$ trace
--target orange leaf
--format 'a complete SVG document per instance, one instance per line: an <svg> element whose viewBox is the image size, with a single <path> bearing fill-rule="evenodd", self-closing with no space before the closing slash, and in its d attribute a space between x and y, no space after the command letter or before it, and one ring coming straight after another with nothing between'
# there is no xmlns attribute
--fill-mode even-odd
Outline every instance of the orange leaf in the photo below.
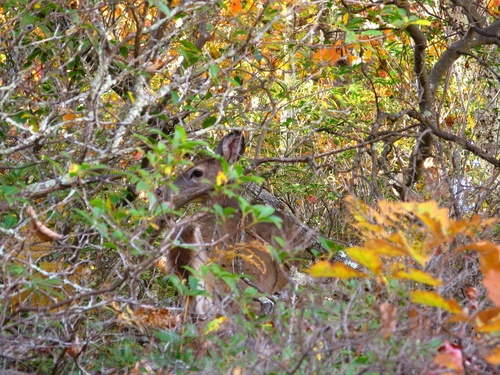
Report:
<svg viewBox="0 0 500 375"><path fill-rule="evenodd" d="M499 17L500 15L500 0L491 0L488 5L488 10L491 15L495 17Z"/></svg>
<svg viewBox="0 0 500 375"><path fill-rule="evenodd" d="M481 253L482 252L499 251L500 253L500 246L492 242L488 241L479 241L479 242L468 244L461 247L457 249L457 251L474 250L475 250Z"/></svg>
<svg viewBox="0 0 500 375"><path fill-rule="evenodd" d="M242 8L243 9L241 0L230 0L230 13L233 15L237 15L242 12Z"/></svg>
<svg viewBox="0 0 500 375"><path fill-rule="evenodd" d="M342 263L331 263L327 261L319 261L310 267L306 272L310 274L313 277L319 278L320 277L333 277L343 279L348 279L358 277L366 277L368 276L364 273L356 270Z"/></svg>
<svg viewBox="0 0 500 375"><path fill-rule="evenodd" d="M454 300L447 300L442 297L438 293L429 291L413 291L411 294L411 302L421 304L428 306L437 307L456 314L462 312L460 305Z"/></svg>
<svg viewBox="0 0 500 375"><path fill-rule="evenodd" d="M487 295L493 302L496 306L500 306L500 290L499 286L500 282L500 269L493 270L493 269L488 272L484 274L483 283L487 290Z"/></svg>
<svg viewBox="0 0 500 375"><path fill-rule="evenodd" d="M486 361L488 361L491 365L496 366L500 365L500 348L494 348L489 355L485 356Z"/></svg>
<svg viewBox="0 0 500 375"><path fill-rule="evenodd" d="M475 243L469 244L461 247L457 249L457 251L470 250L476 250L479 254L481 269L482 273L486 275L489 271L500 271L500 246L494 243L487 241L481 241Z"/></svg>
<svg viewBox="0 0 500 375"><path fill-rule="evenodd" d="M312 57L316 62L331 65L335 65L342 57L347 55L347 49L343 45L342 41L339 41L334 44L328 47L320 49L315 52Z"/></svg>
<svg viewBox="0 0 500 375"><path fill-rule="evenodd" d="M471 323L472 321L472 320L465 312L461 312L446 319L446 322L449 323Z"/></svg>
<svg viewBox="0 0 500 375"><path fill-rule="evenodd" d="M69 122L77 118L77 115L75 113L71 112L68 112L62 115L63 122Z"/></svg>
<svg viewBox="0 0 500 375"><path fill-rule="evenodd" d="M481 312L477 314L476 318L477 332L500 332L500 308L492 308L494 309L489 309Z"/></svg>

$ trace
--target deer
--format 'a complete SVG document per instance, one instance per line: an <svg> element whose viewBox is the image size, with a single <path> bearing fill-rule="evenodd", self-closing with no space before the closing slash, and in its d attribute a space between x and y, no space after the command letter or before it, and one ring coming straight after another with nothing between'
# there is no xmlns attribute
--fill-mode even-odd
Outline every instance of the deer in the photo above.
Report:
<svg viewBox="0 0 500 375"><path fill-rule="evenodd" d="M280 200L263 190L255 182L244 185L240 193L254 202L274 206L275 214L281 219L282 227L269 223L253 223L251 217L244 217L237 200L234 196L215 194L213 187L222 168L221 162L215 157L208 157L195 162L193 166L177 176L173 182L175 189L167 189L168 199L183 206L191 202L198 202L209 208L218 203L223 209L232 208L233 214L225 218L219 218L212 212L196 213L185 218L175 236L186 246L173 246L166 242L162 245L165 249L167 270L185 279L191 274L189 269L199 272L202 266L213 261L225 270L243 276L239 286L243 289L245 283L268 295L272 295L283 289L289 282L288 270L268 251L268 245L278 249L285 243L285 250L291 253L297 249L320 248L316 231L304 225L294 216L286 211ZM211 275L206 275L200 283L212 298L196 297L188 308L200 317L206 317L215 313L215 301L221 301L229 290ZM218 144L216 153L231 165L237 162L245 152L245 139L242 132L235 130L223 137ZM261 301L261 314L269 312L269 304Z"/></svg>

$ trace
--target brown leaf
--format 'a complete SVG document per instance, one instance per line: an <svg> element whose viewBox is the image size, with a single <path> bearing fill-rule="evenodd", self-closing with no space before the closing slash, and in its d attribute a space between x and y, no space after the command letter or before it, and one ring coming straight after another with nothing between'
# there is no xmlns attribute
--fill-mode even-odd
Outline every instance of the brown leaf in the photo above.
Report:
<svg viewBox="0 0 500 375"><path fill-rule="evenodd" d="M66 349L66 354L70 356L70 357L74 359L78 357L80 354L82 350L82 347L81 342L78 336L76 336L71 345L72 346Z"/></svg>
<svg viewBox="0 0 500 375"><path fill-rule="evenodd" d="M392 332L394 332L396 325L396 319L397 307L387 302L383 302L379 307L382 329L382 333L385 339L389 338Z"/></svg>
<svg viewBox="0 0 500 375"><path fill-rule="evenodd" d="M161 257L155 264L156 267L160 269L160 270L166 274L170 274L169 273L167 262L165 257Z"/></svg>
<svg viewBox="0 0 500 375"><path fill-rule="evenodd" d="M411 331L416 337L421 339L425 338L428 334L430 330L431 324L430 320L427 315L420 310L416 308L412 308L409 313L409 326Z"/></svg>
<svg viewBox="0 0 500 375"><path fill-rule="evenodd" d="M36 214L33 208L30 205L26 210L27 215L31 217L31 226L35 234L40 240L45 241L53 241L62 239L62 235L61 235L47 227L47 226L40 221L36 219Z"/></svg>
<svg viewBox="0 0 500 375"><path fill-rule="evenodd" d="M469 300L468 303L470 310L476 310L478 307L478 302L479 292L477 288L473 287L468 287L465 293Z"/></svg>
<svg viewBox="0 0 500 375"><path fill-rule="evenodd" d="M172 329L181 323L181 316L178 314L173 314L169 309L152 307L153 306L143 306L145 307L140 307L133 313L134 317L139 323L157 328L164 329Z"/></svg>

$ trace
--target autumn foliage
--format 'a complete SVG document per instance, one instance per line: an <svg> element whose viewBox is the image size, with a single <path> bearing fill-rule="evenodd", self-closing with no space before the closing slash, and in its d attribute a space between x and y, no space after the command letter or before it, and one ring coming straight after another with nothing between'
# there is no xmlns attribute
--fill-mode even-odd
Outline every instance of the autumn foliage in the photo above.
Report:
<svg viewBox="0 0 500 375"><path fill-rule="evenodd" d="M0 373L103 374L282 374L435 374L498 373L500 369L500 226L499 57L500 7L499 0L387 1L179 1L4 0L0 6ZM212 185L198 196L185 197L174 181L202 158L215 158L221 165ZM183 231L203 215L221 226L237 218L240 239L227 247L228 237L214 235L194 243L183 243ZM247 262L262 275L269 275L269 260L286 273L285 288L270 296L248 275L229 271L225 264ZM197 268L174 274L165 257L172 248L194 251L213 247L220 262L209 256ZM214 301L202 282L212 276L221 288L217 313L203 317L187 308L193 300ZM218 141L235 129L246 138L246 149L237 161L221 158ZM295 228L294 239L277 236L265 242L257 228L285 225ZM273 305L268 311L253 308L264 300Z"/></svg>
<svg viewBox="0 0 500 375"><path fill-rule="evenodd" d="M357 278L370 278L386 290L388 300L393 300L390 283L407 284L408 301L415 305L412 311L418 311L423 305L425 309L434 308L450 313L447 323L464 323L470 331L492 334L499 331L498 321L500 301L498 291L500 264L500 246L492 242L478 239L478 235L497 223L498 219L483 219L477 215L461 220L451 220L448 210L439 207L435 201L420 203L408 203L380 201L375 209L350 198L348 202L355 221L354 226L359 232L363 240L363 245L346 249L346 254L360 265L359 270L353 270L342 263L334 263L323 261L314 264L308 271L313 277L333 277L342 279ZM480 269L483 276L481 289L485 289L489 300L479 308L478 301L478 290L471 285L467 289L466 297L461 303L448 294L446 286L451 283L455 274L444 269L449 265L457 267L463 262L464 252L474 250L479 259ZM464 372L462 347L445 341L441 353L435 356L435 363L452 371ZM397 329L397 304L386 302L379 304L381 329L387 340ZM477 335L477 344L483 346L484 357L492 366L499 365L498 351L489 349L488 338ZM473 369L477 364L468 363Z"/></svg>

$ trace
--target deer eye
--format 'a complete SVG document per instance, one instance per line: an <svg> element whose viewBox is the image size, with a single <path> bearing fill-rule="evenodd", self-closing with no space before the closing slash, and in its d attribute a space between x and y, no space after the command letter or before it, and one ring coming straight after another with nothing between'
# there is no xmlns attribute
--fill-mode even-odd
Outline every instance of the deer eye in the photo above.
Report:
<svg viewBox="0 0 500 375"><path fill-rule="evenodd" d="M200 169L196 169L192 172L191 177L194 178L192 177L199 178L203 176L203 171L199 170Z"/></svg>

